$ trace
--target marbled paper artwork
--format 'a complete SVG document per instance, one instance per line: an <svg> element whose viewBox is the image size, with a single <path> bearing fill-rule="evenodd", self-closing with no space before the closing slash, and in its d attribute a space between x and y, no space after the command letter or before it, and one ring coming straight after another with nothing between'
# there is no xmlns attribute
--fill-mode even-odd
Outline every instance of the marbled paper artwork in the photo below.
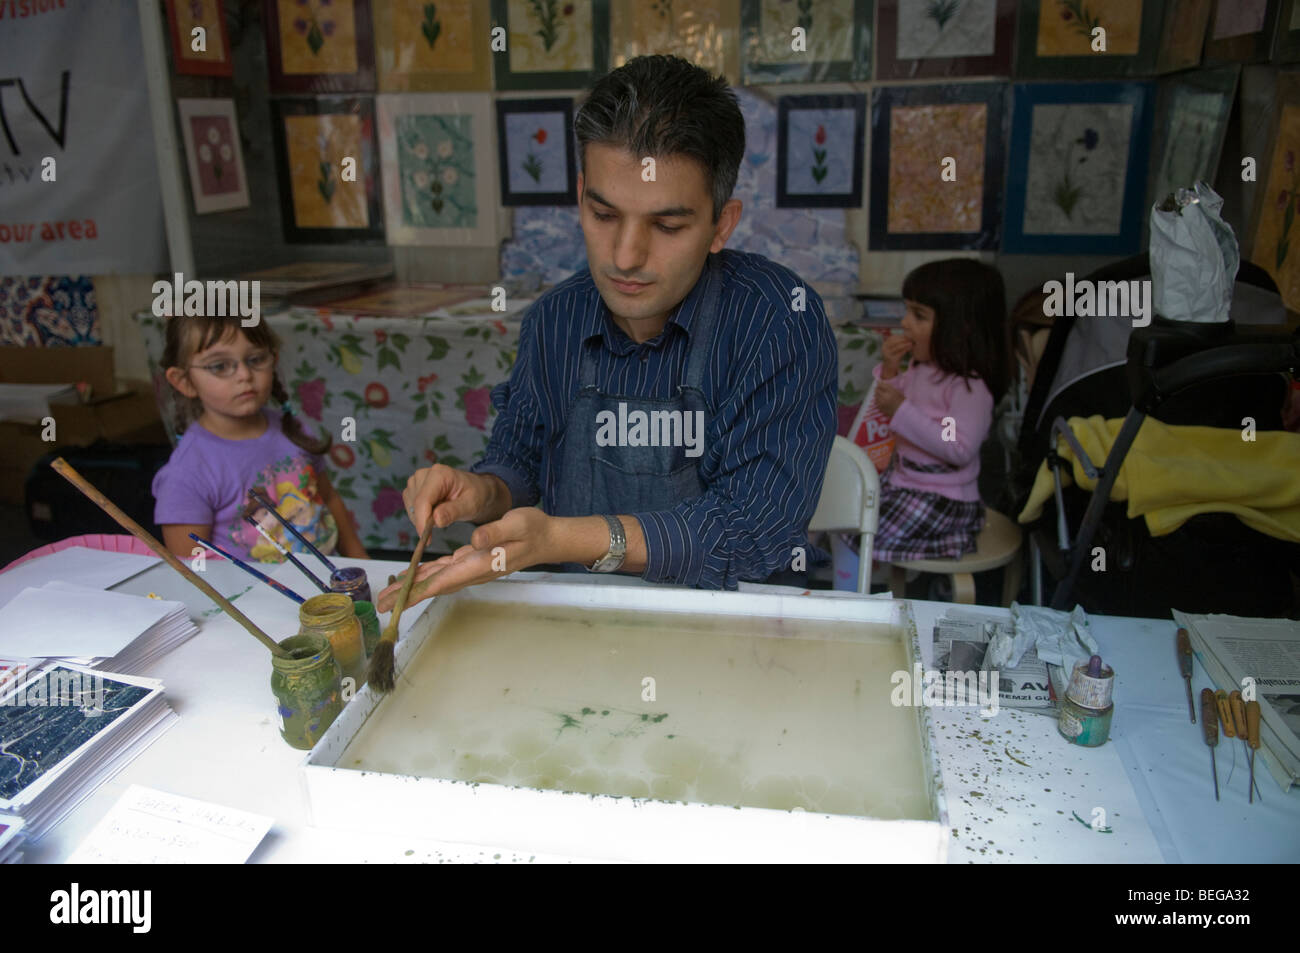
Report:
<svg viewBox="0 0 1300 953"><path fill-rule="evenodd" d="M981 228L983 212L985 151L988 107L982 103L907 107L895 106L890 113L888 231L892 233L977 232ZM942 181L941 174L945 157L955 160L956 181Z"/></svg>

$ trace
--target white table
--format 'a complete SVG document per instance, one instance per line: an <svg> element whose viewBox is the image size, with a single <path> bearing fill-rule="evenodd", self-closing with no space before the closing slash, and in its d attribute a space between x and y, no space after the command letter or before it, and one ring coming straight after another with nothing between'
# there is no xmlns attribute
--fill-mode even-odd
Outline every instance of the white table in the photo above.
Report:
<svg viewBox="0 0 1300 953"><path fill-rule="evenodd" d="M1262 767L1256 774L1265 802L1247 806L1243 758L1222 742L1218 754L1223 802L1215 804L1200 730L1187 722L1184 687L1173 660L1173 622L1095 617L1092 630L1117 675L1112 742L1099 749L1081 749L1063 741L1052 718L1004 709L990 719L971 709L940 709L933 712L953 834L951 861L1174 862L1300 860L1300 793L1285 794ZM276 823L252 859L259 862L540 862L573 859L401 837L349 834L308 825L300 766L305 754L284 744L269 687L270 667L265 649L163 564L116 586L115 590L183 599L202 620L202 632L146 673L165 681L167 700L181 717L174 727L39 842L25 849L29 862L62 862L132 783L271 816ZM208 562L207 579L276 639L297 630L296 605L224 562ZM913 602L924 658L930 662L930 630L949 605ZM336 563L366 567L375 592L404 564L339 558ZM632 577L565 575L566 582L645 585ZM309 587L293 567L284 565L272 575L307 596ZM1096 832L1074 816L1091 821L1100 808L1113 834ZM520 585L548 575L520 573ZM861 598L853 594L816 592L828 598ZM1195 689L1209 683L1198 665ZM383 810L381 805L357 804L357 810ZM988 609L990 615L1007 618L1006 610ZM745 586L758 591L793 590Z"/></svg>

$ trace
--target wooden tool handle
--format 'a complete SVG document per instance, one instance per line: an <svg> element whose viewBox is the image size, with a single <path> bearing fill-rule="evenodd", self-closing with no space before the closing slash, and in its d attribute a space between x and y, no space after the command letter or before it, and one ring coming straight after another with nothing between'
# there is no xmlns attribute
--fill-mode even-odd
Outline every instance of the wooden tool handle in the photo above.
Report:
<svg viewBox="0 0 1300 953"><path fill-rule="evenodd" d="M424 531L421 535L413 554L403 583L396 600L389 620L382 637L383 639L396 638L399 619L407 604L416 576L416 572L430 538L434 525L431 514Z"/></svg>
<svg viewBox="0 0 1300 953"><path fill-rule="evenodd" d="M1245 713L1247 729L1247 738L1249 747L1257 750L1260 746L1260 726L1261 710L1259 701L1253 700L1245 704Z"/></svg>
<svg viewBox="0 0 1300 953"><path fill-rule="evenodd" d="M1201 694L1201 711L1205 743L1213 748L1218 742L1218 720L1216 714L1216 701L1215 692L1208 688L1204 688Z"/></svg>
<svg viewBox="0 0 1300 953"><path fill-rule="evenodd" d="M1176 648L1181 674L1186 678L1192 675L1192 660L1193 656L1188 631L1180 627L1177 632Z"/></svg>
<svg viewBox="0 0 1300 953"><path fill-rule="evenodd" d="M1214 694L1219 719L1222 724L1222 730L1225 737L1235 737L1235 732L1227 694L1224 690L1218 690Z"/></svg>
<svg viewBox="0 0 1300 953"><path fill-rule="evenodd" d="M145 544L166 562L217 604L232 618L258 639L276 656L287 658L289 654L238 610L229 601L188 567L128 515L121 510L60 457L51 462L51 467L97 505L120 525Z"/></svg>
<svg viewBox="0 0 1300 953"><path fill-rule="evenodd" d="M1236 736L1245 739L1247 735L1247 723L1242 695L1240 691L1235 690L1229 694L1229 701L1233 719Z"/></svg>

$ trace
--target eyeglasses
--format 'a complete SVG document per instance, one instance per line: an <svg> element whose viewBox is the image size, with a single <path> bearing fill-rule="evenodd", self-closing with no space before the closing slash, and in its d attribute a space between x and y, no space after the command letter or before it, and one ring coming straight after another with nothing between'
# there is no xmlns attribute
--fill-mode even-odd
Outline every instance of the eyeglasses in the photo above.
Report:
<svg viewBox="0 0 1300 953"><path fill-rule="evenodd" d="M231 378L237 373L240 363L245 364L251 372L257 373L269 368L273 362L274 356L271 352L262 350L254 352L241 360L235 359L220 360L206 365L191 365L201 369L218 378Z"/></svg>

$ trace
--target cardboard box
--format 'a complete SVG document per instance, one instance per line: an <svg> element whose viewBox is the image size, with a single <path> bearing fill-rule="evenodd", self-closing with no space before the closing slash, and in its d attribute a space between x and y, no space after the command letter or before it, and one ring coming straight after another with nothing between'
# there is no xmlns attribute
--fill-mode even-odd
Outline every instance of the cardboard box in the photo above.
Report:
<svg viewBox="0 0 1300 953"><path fill-rule="evenodd" d="M112 347L37 348L29 347L0 347L0 381L12 383L67 383L88 382L92 389L90 402L52 405L54 424L53 441L42 439L45 428L38 423L0 421L0 502L23 504L25 480L37 460L58 446L88 446L101 439L121 444L158 444L168 442L149 381L114 381Z"/></svg>

